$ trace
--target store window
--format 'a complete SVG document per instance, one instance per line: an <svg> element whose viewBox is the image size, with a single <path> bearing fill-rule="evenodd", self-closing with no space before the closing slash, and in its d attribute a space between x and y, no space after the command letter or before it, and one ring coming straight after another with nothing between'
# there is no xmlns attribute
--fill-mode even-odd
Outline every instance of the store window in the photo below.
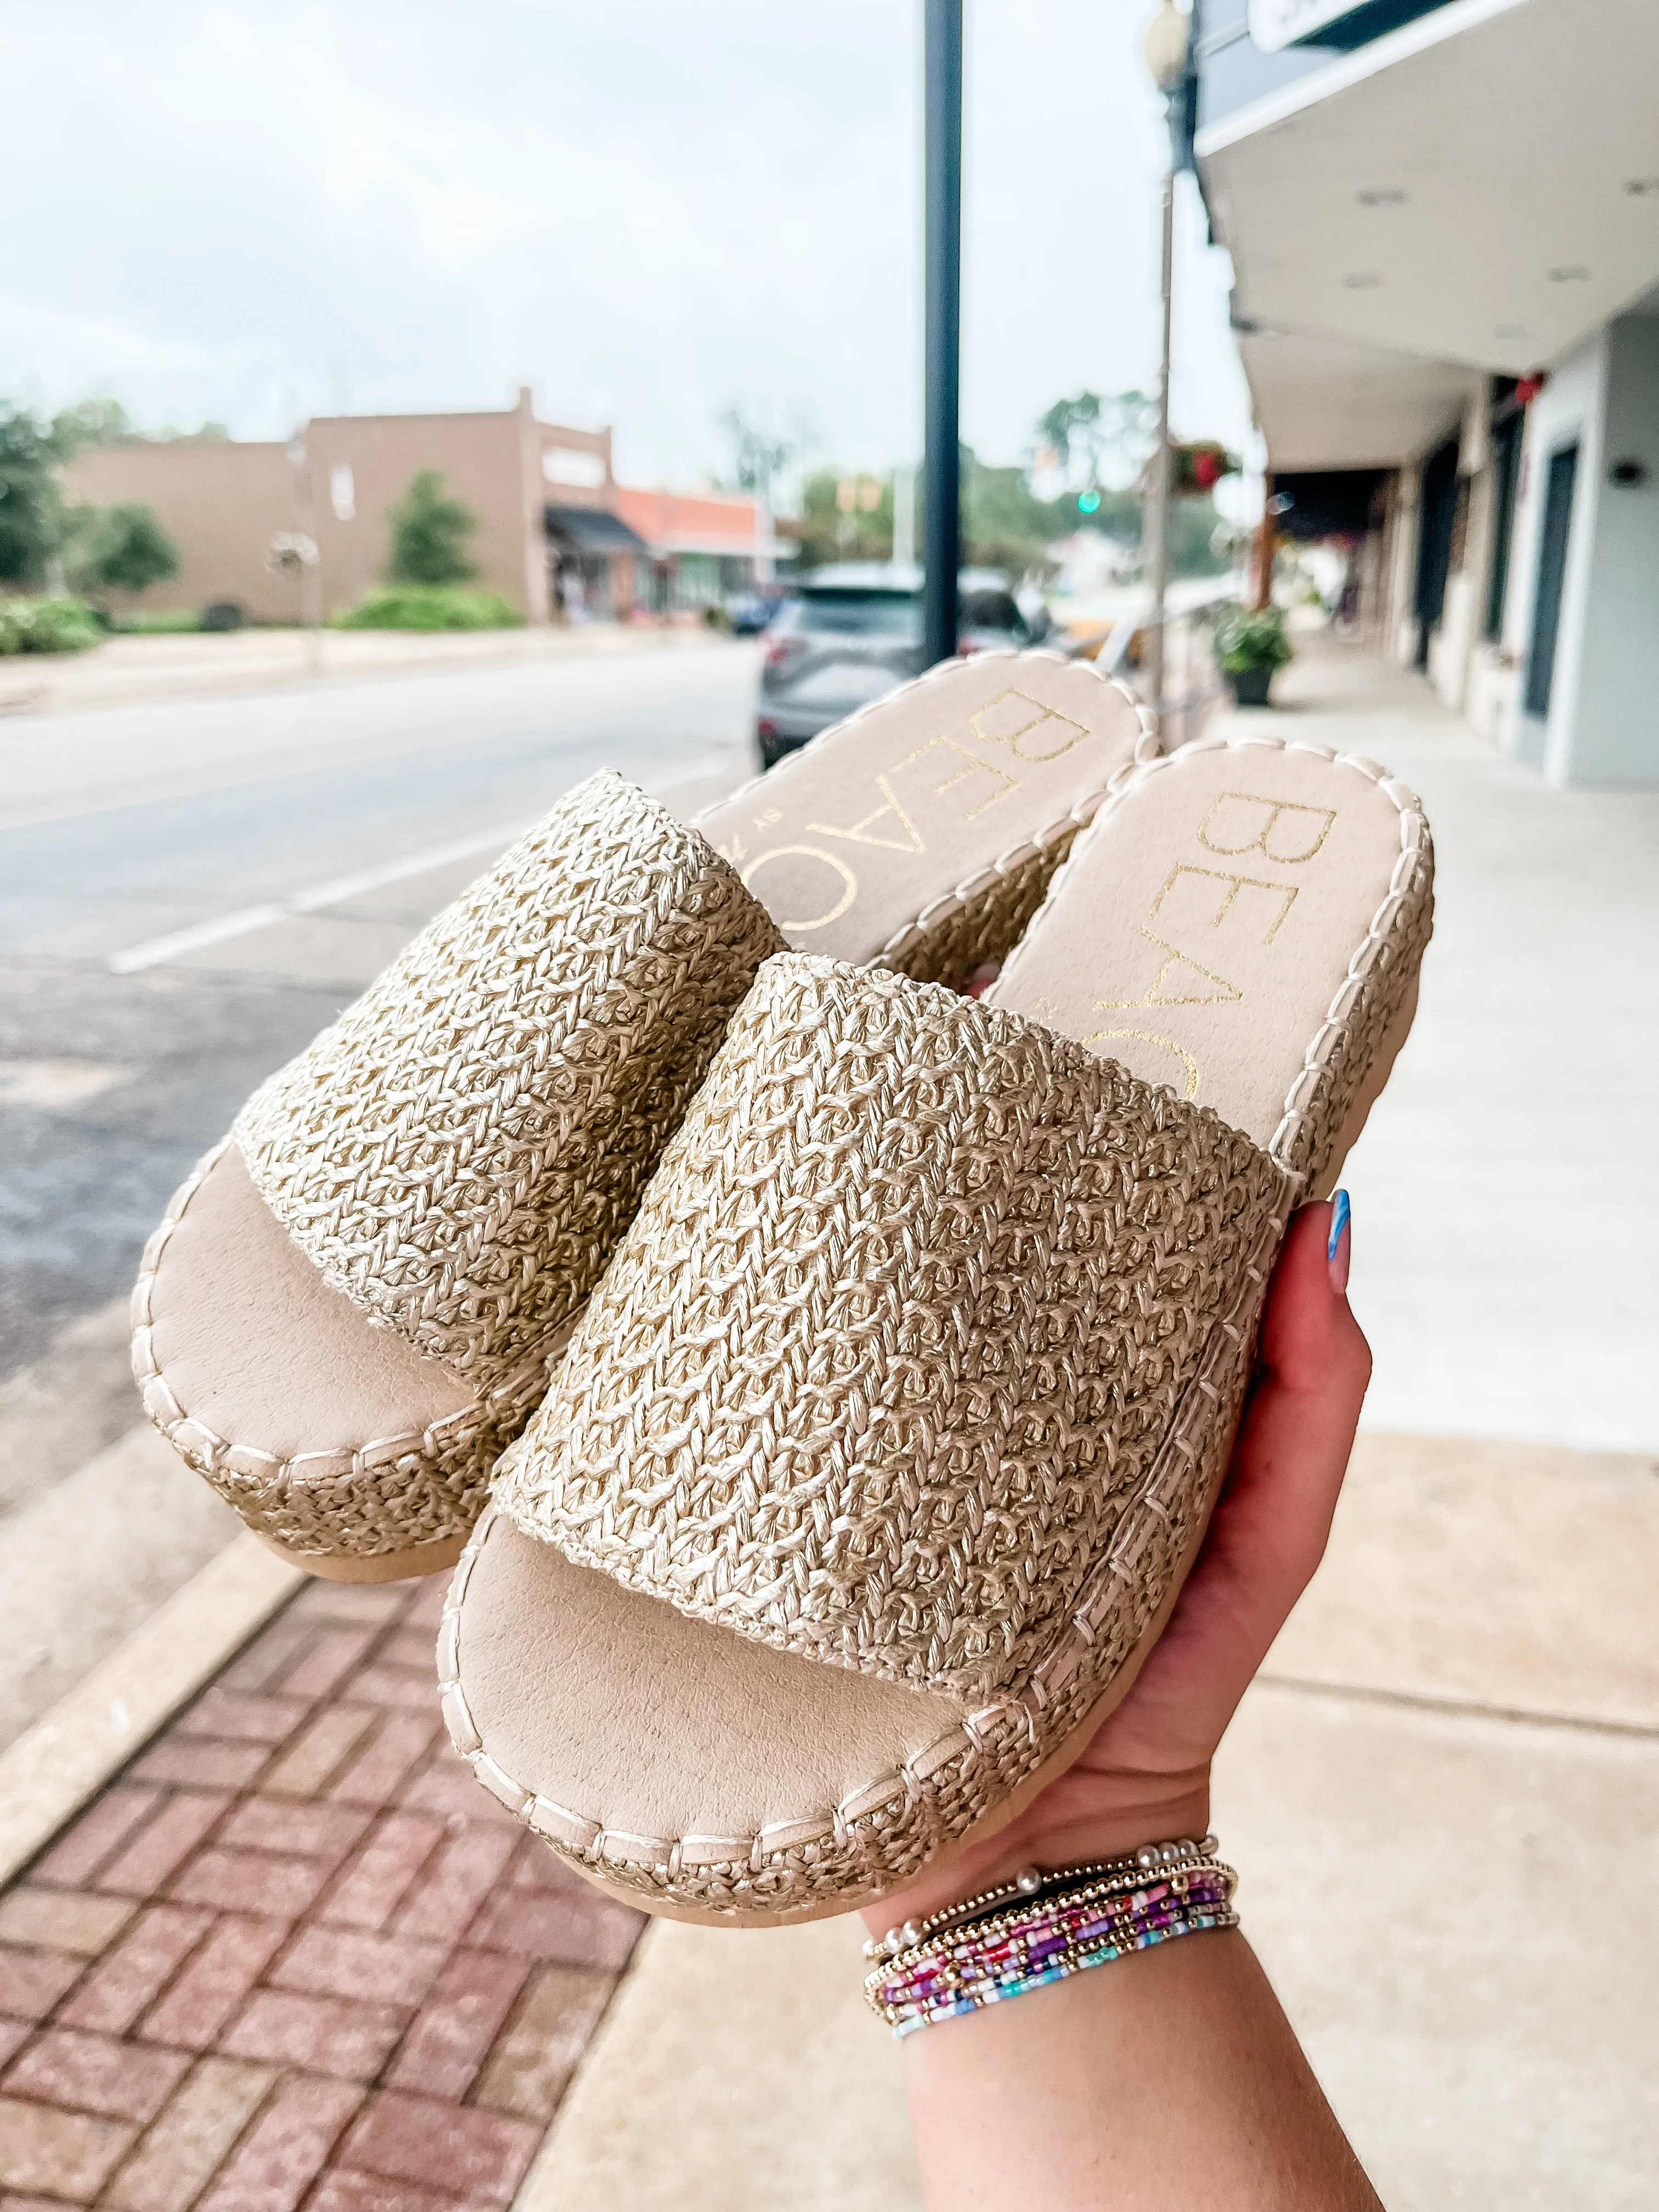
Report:
<svg viewBox="0 0 1659 2212"><path fill-rule="evenodd" d="M1519 485L1521 454L1525 420L1524 410L1517 408L1495 422L1492 431L1492 464L1495 477L1492 552L1485 623L1485 637L1491 641L1502 638L1511 565L1511 550Z"/></svg>

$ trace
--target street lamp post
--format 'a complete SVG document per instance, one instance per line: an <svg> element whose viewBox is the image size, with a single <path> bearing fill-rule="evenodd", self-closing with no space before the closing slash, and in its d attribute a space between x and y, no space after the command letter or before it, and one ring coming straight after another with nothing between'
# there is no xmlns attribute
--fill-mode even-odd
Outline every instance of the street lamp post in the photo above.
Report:
<svg viewBox="0 0 1659 2212"><path fill-rule="evenodd" d="M913 568L915 558L915 471L914 466L902 465L895 468L893 481L893 508L894 517L892 560L895 567Z"/></svg>
<svg viewBox="0 0 1659 2212"><path fill-rule="evenodd" d="M297 438L287 447L294 493L296 528L281 541L290 558L277 565L298 567L301 619L307 635L308 666L313 674L320 673L322 664L322 583L319 552L316 537L315 501L309 454L303 439Z"/></svg>
<svg viewBox="0 0 1659 2212"><path fill-rule="evenodd" d="M1164 100L1170 140L1162 182L1160 283L1161 337L1156 451L1143 514L1145 559L1152 590L1148 678L1152 710L1161 731L1164 719L1166 668L1165 623L1169 563L1169 522L1171 490L1170 422L1175 197L1177 155L1175 137L1175 100L1188 74L1188 20L1172 0L1161 0L1159 9L1146 27L1143 49L1149 71Z"/></svg>
<svg viewBox="0 0 1659 2212"><path fill-rule="evenodd" d="M960 482L959 433L961 151L963 56L963 0L924 0L925 163L925 422L923 544L923 633L927 665L952 657L957 647L957 579L960 564Z"/></svg>

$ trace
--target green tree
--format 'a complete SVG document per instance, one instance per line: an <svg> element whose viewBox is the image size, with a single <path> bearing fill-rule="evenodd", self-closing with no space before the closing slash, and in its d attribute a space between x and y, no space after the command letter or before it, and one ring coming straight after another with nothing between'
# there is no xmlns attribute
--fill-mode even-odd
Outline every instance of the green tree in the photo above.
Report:
<svg viewBox="0 0 1659 2212"><path fill-rule="evenodd" d="M58 481L58 468L86 445L120 442L137 434L118 401L91 398L59 410L50 421L8 402L0 401L0 583L61 586L60 560L71 527Z"/></svg>
<svg viewBox="0 0 1659 2212"><path fill-rule="evenodd" d="M735 407L727 409L717 420L731 443L733 455L733 488L740 491L769 493L773 481L795 455L801 441L799 437L775 436L757 428Z"/></svg>
<svg viewBox="0 0 1659 2212"><path fill-rule="evenodd" d="M1001 569L1012 580L1052 568L1052 547L1087 520L1115 537L1133 538L1139 527L1134 501L1125 494L1099 494L1096 508L1086 515L1079 511L1076 495L1069 493L1045 501L1032 490L1027 471L1017 467L990 467L968 454L963 500L964 557L970 564Z"/></svg>
<svg viewBox="0 0 1659 2212"><path fill-rule="evenodd" d="M1077 526L1080 519L1074 495L1043 500L1031 491L1025 472L1018 466L988 467L965 444L961 449L963 565L997 568L1014 580L1048 564L1051 545ZM894 488L892 476L855 476L834 466L815 472L804 484L802 517L782 526L799 541L803 570L840 560L884 561L892 557ZM1133 538L1138 530L1138 508L1129 495L1105 495L1114 512L1098 518L1116 533Z"/></svg>
<svg viewBox="0 0 1659 2212"><path fill-rule="evenodd" d="M815 471L803 485L801 517L781 526L800 544L799 563L804 569L840 561L887 561L891 557L893 541L893 488L891 476L850 475L833 466Z"/></svg>
<svg viewBox="0 0 1659 2212"><path fill-rule="evenodd" d="M388 515L392 531L391 556L385 574L393 583L441 586L467 582L478 573L466 555L465 544L476 526L476 516L461 501L444 494L441 473L430 469L418 471Z"/></svg>
<svg viewBox="0 0 1659 2212"><path fill-rule="evenodd" d="M205 420L194 430L185 430L169 424L150 431L143 430L133 422L120 402L108 397L89 397L60 410L53 418L52 431L65 460L85 446L102 447L143 442L210 443L228 441L231 434L226 424Z"/></svg>
<svg viewBox="0 0 1659 2212"><path fill-rule="evenodd" d="M119 401L106 398L88 398L58 411L52 421L52 436L61 459L67 460L83 447L115 445L134 441L141 436Z"/></svg>
<svg viewBox="0 0 1659 2212"><path fill-rule="evenodd" d="M1038 437L1054 452L1062 475L1075 489L1100 489L1111 481L1121 488L1134 481L1156 446L1157 404L1137 389L1103 397L1087 389L1054 402L1039 419L1036 427Z"/></svg>
<svg viewBox="0 0 1659 2212"><path fill-rule="evenodd" d="M35 586L43 584L62 541L63 508L55 472L63 453L53 428L31 411L0 401L0 582Z"/></svg>
<svg viewBox="0 0 1659 2212"><path fill-rule="evenodd" d="M106 509L66 507L58 483L58 469L84 447L131 442L143 437L117 399L91 397L59 410L51 420L0 399L0 583L62 590L66 567L75 568L85 588L139 591L178 572L179 552L148 507L136 504ZM191 439L223 437L222 426L204 423Z"/></svg>
<svg viewBox="0 0 1659 2212"><path fill-rule="evenodd" d="M1101 434L1102 402L1099 395L1086 388L1073 397L1059 399L1041 416L1036 425L1037 434L1054 453L1060 471L1069 477L1074 471L1081 474L1087 483L1097 481Z"/></svg>
<svg viewBox="0 0 1659 2212"><path fill-rule="evenodd" d="M1132 391L1104 398L1085 391L1051 405L1036 426L1039 439L1053 448L1062 476L1074 487L1047 499L1033 489L1031 467L987 465L967 445L961 446L963 565L999 569L1012 581L1054 571L1054 547L1081 526L1093 528L1124 546L1139 548L1142 534L1141 499L1135 483L1155 443L1156 410L1143 393ZM840 560L890 560L893 541L893 477L854 476L835 465L815 471L804 484L802 515L779 526L798 542L802 571ZM1211 499L1184 496L1173 502L1170 532L1171 568L1178 575L1220 573L1229 563L1211 547L1218 520ZM1116 489L1102 482L1116 477Z"/></svg>
<svg viewBox="0 0 1659 2212"><path fill-rule="evenodd" d="M1055 402L1036 424L1037 437L1053 450L1060 473L1074 489L1054 503L1056 538L1084 524L1124 545L1139 548L1142 539L1140 483L1157 444L1157 405L1145 392L1133 389L1103 398L1087 390ZM1187 494L1173 500L1170 524L1170 572L1183 576L1223 574L1229 565L1227 551L1215 545L1219 520L1211 498ZM1000 504L993 500L977 533L987 541L1018 535L1018 505L1005 495Z"/></svg>
<svg viewBox="0 0 1659 2212"><path fill-rule="evenodd" d="M146 502L122 502L106 507L87 507L69 511L64 562L70 582L77 591L90 596L113 590L137 593L178 574L181 563L179 549Z"/></svg>

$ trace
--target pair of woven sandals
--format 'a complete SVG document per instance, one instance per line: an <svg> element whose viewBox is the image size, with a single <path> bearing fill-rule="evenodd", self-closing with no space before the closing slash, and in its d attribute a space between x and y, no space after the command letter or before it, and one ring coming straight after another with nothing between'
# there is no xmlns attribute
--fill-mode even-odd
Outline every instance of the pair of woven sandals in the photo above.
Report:
<svg viewBox="0 0 1659 2212"><path fill-rule="evenodd" d="M1291 1209L1328 1191L1409 1027L1431 913L1431 847L1417 800L1370 763L1253 733L1200 740L1164 758L1128 694L1085 666L1031 653L951 663L837 727L688 828L613 775L584 783L425 931L334 1026L263 1086L172 1202L135 1292L134 1362L151 1418L263 1539L318 1574L371 1581L456 1567L438 1652L445 1717L478 1779L585 1875L679 1917L763 1924L846 1911L1006 1819L1078 1753L1158 1634L1202 1535L1243 1401L1266 1281Z"/></svg>

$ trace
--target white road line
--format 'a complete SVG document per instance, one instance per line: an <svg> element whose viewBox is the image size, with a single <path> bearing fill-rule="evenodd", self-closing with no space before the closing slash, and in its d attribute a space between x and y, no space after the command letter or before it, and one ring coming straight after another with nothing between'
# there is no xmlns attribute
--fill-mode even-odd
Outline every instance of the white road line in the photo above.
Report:
<svg viewBox="0 0 1659 2212"><path fill-rule="evenodd" d="M198 948L261 927L285 918L289 909L283 904L271 903L240 910L210 921L177 931L109 957L109 969L116 975L130 974L160 963Z"/></svg>
<svg viewBox="0 0 1659 2212"><path fill-rule="evenodd" d="M349 901L367 893L489 850L502 851L532 826L528 823L520 823L435 847L404 859L346 875L295 894L289 902L294 911L303 913Z"/></svg>
<svg viewBox="0 0 1659 2212"><path fill-rule="evenodd" d="M129 975L163 963L189 952L347 901L396 883L482 854L497 854L533 825L519 822L426 849L404 858L312 885L283 900L247 907L166 934L111 955L106 966L115 975ZM643 787L650 793L674 788L726 764L707 757L678 765L672 775L656 778Z"/></svg>
<svg viewBox="0 0 1659 2212"><path fill-rule="evenodd" d="M126 975L164 963L191 951L237 937L483 853L501 853L530 825L520 823L427 849L397 861L311 886L285 899L243 908L169 933L112 955L107 963L112 973Z"/></svg>

